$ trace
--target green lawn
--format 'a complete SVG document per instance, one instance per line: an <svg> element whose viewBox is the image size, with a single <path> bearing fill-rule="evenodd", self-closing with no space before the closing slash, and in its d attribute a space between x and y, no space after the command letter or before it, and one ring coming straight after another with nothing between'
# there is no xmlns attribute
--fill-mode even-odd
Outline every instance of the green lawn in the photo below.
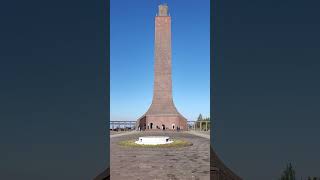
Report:
<svg viewBox="0 0 320 180"><path fill-rule="evenodd" d="M176 148L190 146L194 145L192 143L185 140L179 139L174 139L172 143L168 144L156 145L146 145L136 144L135 141L137 140L126 140L118 142L119 145L125 147L135 147L152 148Z"/></svg>

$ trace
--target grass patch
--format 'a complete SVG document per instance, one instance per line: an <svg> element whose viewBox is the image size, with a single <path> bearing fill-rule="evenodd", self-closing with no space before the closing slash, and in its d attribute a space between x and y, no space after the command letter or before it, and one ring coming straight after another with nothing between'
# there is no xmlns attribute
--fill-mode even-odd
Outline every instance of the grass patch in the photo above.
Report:
<svg viewBox="0 0 320 180"><path fill-rule="evenodd" d="M134 147L151 148L176 148L190 146L194 145L192 143L185 140L179 139L174 139L172 143L168 144L154 145L148 145L136 144L135 141L137 140L126 140L118 142L118 145L125 147Z"/></svg>

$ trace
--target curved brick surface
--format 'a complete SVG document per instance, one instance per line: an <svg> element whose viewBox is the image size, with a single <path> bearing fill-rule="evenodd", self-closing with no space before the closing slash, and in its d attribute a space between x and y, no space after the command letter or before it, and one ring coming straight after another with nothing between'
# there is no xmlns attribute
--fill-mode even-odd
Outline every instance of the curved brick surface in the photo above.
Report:
<svg viewBox="0 0 320 180"><path fill-rule="evenodd" d="M96 177L95 176L94 180L110 180L110 168L107 168L107 169Z"/></svg>
<svg viewBox="0 0 320 180"><path fill-rule="evenodd" d="M228 168L224 165L222 161L220 160L215 152L211 146L210 148L210 174L211 180L242 180L241 178L234 173Z"/></svg>

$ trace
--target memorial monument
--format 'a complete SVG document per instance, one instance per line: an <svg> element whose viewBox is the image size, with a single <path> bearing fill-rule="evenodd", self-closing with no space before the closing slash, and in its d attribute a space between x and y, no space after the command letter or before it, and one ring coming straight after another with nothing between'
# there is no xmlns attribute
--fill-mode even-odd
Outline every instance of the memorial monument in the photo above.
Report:
<svg viewBox="0 0 320 180"><path fill-rule="evenodd" d="M166 130L164 129L175 130L187 130L187 121L177 110L174 104L172 94L172 79L171 38L171 19L168 8L167 4L161 4L158 8L158 12L155 18L155 31L154 54L154 78L153 97L152 104L144 115L138 119L136 124L136 128L140 130L150 130L159 129Z"/></svg>

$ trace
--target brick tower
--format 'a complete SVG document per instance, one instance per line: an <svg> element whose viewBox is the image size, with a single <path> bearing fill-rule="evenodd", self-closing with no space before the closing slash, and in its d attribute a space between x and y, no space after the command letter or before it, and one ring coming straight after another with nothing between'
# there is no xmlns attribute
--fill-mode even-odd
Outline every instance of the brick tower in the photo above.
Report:
<svg viewBox="0 0 320 180"><path fill-rule="evenodd" d="M143 130L164 129L176 130L175 129L187 130L187 121L177 110L173 102L172 91L172 76L171 53L171 18L168 13L168 8L167 4L162 4L157 8L159 8L158 13L155 18L155 30L154 59L154 81L153 98L152 103L147 112L141 117L137 121L136 127Z"/></svg>

